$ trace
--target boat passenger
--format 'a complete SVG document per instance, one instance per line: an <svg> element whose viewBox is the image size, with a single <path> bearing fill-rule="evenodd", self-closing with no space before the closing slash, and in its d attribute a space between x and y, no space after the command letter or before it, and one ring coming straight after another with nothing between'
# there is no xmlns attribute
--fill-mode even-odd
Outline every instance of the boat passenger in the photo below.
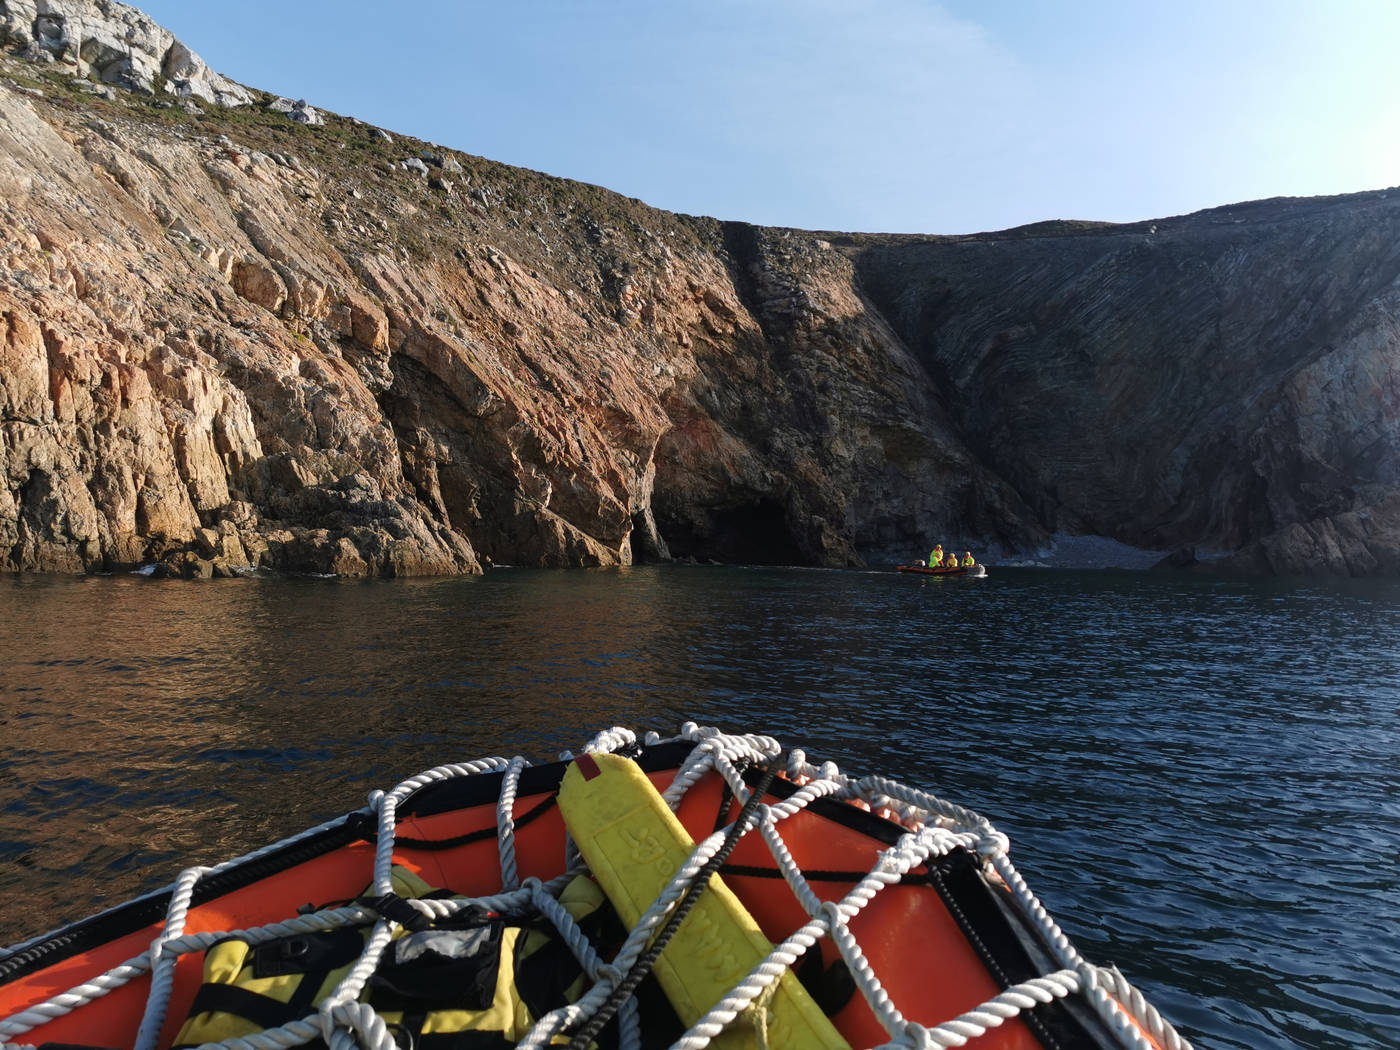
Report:
<svg viewBox="0 0 1400 1050"><path fill-rule="evenodd" d="M928 566L931 568L938 568L942 566L944 556L941 544L937 544L934 548L931 553L928 560Z"/></svg>
<svg viewBox="0 0 1400 1050"><path fill-rule="evenodd" d="M965 551L961 565L965 567L969 568L977 565L970 551Z"/></svg>

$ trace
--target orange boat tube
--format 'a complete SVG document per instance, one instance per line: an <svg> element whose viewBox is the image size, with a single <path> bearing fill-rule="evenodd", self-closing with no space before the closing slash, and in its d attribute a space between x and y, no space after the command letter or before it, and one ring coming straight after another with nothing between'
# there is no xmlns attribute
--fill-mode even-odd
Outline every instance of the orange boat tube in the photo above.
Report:
<svg viewBox="0 0 1400 1050"><path fill-rule="evenodd" d="M975 813L882 777L851 778L759 734L729 734L688 724L673 738L610 730L591 740L576 758L540 765L500 758L438 767L372 797L367 808L218 867L189 869L171 886L0 953L0 1043L157 1050L235 1039L237 1046L273 1048L322 1038L333 1047L512 1045L843 1048L972 1046L982 1050L1065 1050L1071 1048L1178 1050L1190 1047L1116 972L1083 960L1009 863L1006 838ZM479 1002L463 991L463 965L479 978Z"/></svg>

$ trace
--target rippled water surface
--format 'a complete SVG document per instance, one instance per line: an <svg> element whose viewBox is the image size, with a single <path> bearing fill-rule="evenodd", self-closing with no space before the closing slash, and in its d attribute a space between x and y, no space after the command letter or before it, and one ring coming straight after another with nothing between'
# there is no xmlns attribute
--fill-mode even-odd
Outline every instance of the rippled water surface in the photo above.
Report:
<svg viewBox="0 0 1400 1050"><path fill-rule="evenodd" d="M213 863L362 804L365 793L439 762L498 753L548 758L613 723L671 732L683 720L766 731L855 772L882 771L977 809L1011 836L1016 865L1083 952L1098 962L1115 961L1200 1049L1400 1047L1400 585L1215 581L1137 574L996 570L986 581L918 579L883 573L651 567L621 571L495 571L481 579L361 583L252 579L199 583L118 578L0 579L0 943L14 942L170 880L185 863Z"/></svg>

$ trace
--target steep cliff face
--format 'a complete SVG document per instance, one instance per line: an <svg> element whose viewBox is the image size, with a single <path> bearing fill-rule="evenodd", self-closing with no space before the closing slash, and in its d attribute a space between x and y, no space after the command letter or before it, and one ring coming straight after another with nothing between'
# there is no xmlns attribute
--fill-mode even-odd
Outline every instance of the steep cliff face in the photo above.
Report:
<svg viewBox="0 0 1400 1050"><path fill-rule="evenodd" d="M1027 496L1040 520L1057 532L1106 535L1142 547L1227 552L1232 567L1296 572L1320 569L1366 574L1400 569L1396 532L1400 510L1400 196L1380 192L1333 199L1262 201L1170 220L1094 230L1055 228L999 237L883 245L862 250L858 269L863 285L936 382L949 391L957 429L980 458Z"/></svg>
<svg viewBox="0 0 1400 1050"><path fill-rule="evenodd" d="M160 562L167 571L204 575L248 566L357 575L474 572L488 564L605 565L668 557L856 566L917 556L932 541L1024 554L1053 548L1055 535L1092 534L1155 550L1216 551L1251 571L1400 572L1400 459L1397 455L1397 202L1374 195L1318 202L1270 202L1136 227L1061 227L974 238L879 238L767 229L664 213L606 191L488 162L238 87L133 9L105 0L0 3L0 24L12 48L0 66L0 569L96 571Z"/></svg>
<svg viewBox="0 0 1400 1050"><path fill-rule="evenodd" d="M242 565L345 574L468 573L486 564L605 565L666 556L855 565L873 552L904 555L932 534L978 536L976 510L1009 545L1043 536L1008 488L965 453L902 344L857 293L850 260L804 234L754 230L662 213L617 195L429 147L333 115L308 128L266 96L236 111L125 89L106 99L59 61L36 65L11 59L0 95L0 185L6 261L0 291L0 566L18 570L107 571L160 561L176 572L227 573Z"/></svg>

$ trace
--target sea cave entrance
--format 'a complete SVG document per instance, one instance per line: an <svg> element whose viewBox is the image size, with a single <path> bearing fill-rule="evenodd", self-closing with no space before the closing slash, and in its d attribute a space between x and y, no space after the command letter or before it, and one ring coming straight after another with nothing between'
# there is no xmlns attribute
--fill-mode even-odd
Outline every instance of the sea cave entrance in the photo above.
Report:
<svg viewBox="0 0 1400 1050"><path fill-rule="evenodd" d="M711 509L697 522L698 515L686 521L659 522L661 531L673 557L732 564L787 565L810 564L811 560L793 539L784 507L772 500L760 499L729 507Z"/></svg>

